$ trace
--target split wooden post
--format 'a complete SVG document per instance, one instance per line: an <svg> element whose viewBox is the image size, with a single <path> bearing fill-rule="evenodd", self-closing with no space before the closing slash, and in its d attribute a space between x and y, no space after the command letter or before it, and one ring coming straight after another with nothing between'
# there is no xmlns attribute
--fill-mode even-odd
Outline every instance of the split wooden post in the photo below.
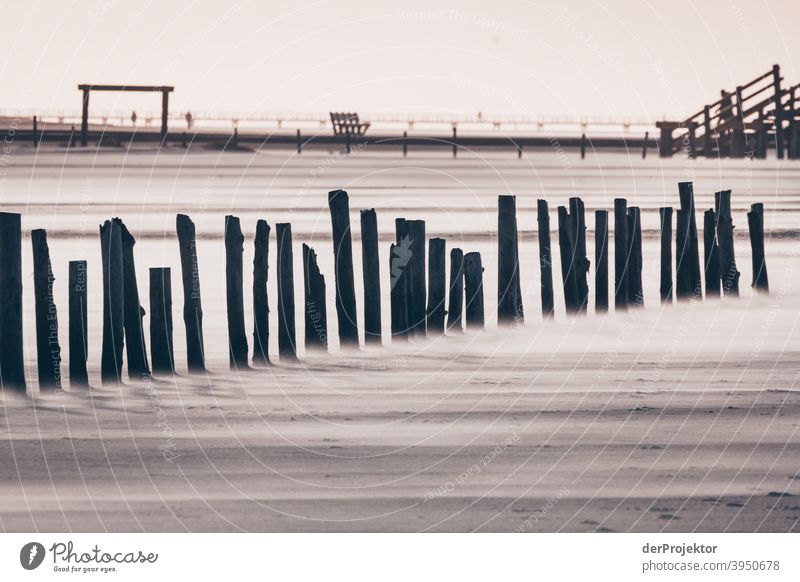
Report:
<svg viewBox="0 0 800 582"><path fill-rule="evenodd" d="M483 269L481 261L481 257L479 252L471 252L464 255L464 269L466 304L466 325L468 329L483 329L485 320L484 315Z"/></svg>
<svg viewBox="0 0 800 582"><path fill-rule="evenodd" d="M587 257L586 236L585 209L583 202L579 197L571 197L569 201L569 218L571 222L571 233L573 237L572 247L573 251L572 265L576 288L576 304L578 313L586 313L588 309L588 301L589 291L587 278L590 268L590 263Z"/></svg>
<svg viewBox="0 0 800 582"><path fill-rule="evenodd" d="M45 229L36 229L31 231L31 238L33 254L34 284L34 289L36 324L37 366L40 390L62 390L61 363L61 350L58 337L58 323L57 310L53 294L53 284L55 279L52 270L46 233Z"/></svg>
<svg viewBox="0 0 800 582"><path fill-rule="evenodd" d="M442 238L433 238L429 239L428 286L427 307L426 311L427 319L427 333L439 335L445 332L445 316L447 311L445 306L446 278L446 267L445 263L446 241Z"/></svg>
<svg viewBox="0 0 800 582"><path fill-rule="evenodd" d="M672 256L672 217L673 211L672 207L659 207L660 229L660 296L662 303L669 304L673 302Z"/></svg>
<svg viewBox="0 0 800 582"><path fill-rule="evenodd" d="M516 213L516 197L511 195L499 195L498 200L498 263L497 316L499 325L506 325L524 322L523 304L520 281L520 271L518 241L518 231Z"/></svg>
<svg viewBox="0 0 800 582"><path fill-rule="evenodd" d="M764 224L764 220L763 215L764 211L762 203L753 203L747 215L752 252L752 267L753 271L752 286L757 293L769 294L769 283L765 257Z"/></svg>
<svg viewBox="0 0 800 582"><path fill-rule="evenodd" d="M277 247L278 297L278 334L279 354L282 361L296 360L295 305L293 271L293 259L291 223L277 223L276 228Z"/></svg>
<svg viewBox="0 0 800 582"><path fill-rule="evenodd" d="M130 233L120 218L115 218L121 233L123 264L124 322L126 351L129 380L135 377L145 380L149 379L150 373L148 362L145 337L142 320L145 313L141 305L138 291L133 250L135 239Z"/></svg>
<svg viewBox="0 0 800 582"><path fill-rule="evenodd" d="M608 257L608 210L595 210L595 313L607 313L609 304L608 289L609 280Z"/></svg>
<svg viewBox="0 0 800 582"><path fill-rule="evenodd" d="M83 260L69 261L69 272L68 276L69 292L69 370L70 386L88 386L87 362L88 356L88 328L87 305L87 262Z"/></svg>
<svg viewBox="0 0 800 582"><path fill-rule="evenodd" d="M343 190L329 191L328 200L332 223L337 315L340 344L342 348L359 348L359 341L353 267L352 243L350 223L348 194Z"/></svg>
<svg viewBox="0 0 800 582"><path fill-rule="evenodd" d="M116 220L107 220L100 228L103 280L103 337L101 361L101 379L103 384L120 384L122 371L124 332L124 304L123 259L121 228Z"/></svg>
<svg viewBox="0 0 800 582"><path fill-rule="evenodd" d="M167 267L158 267L149 269L150 330L152 353L152 367L154 373L175 374L173 339L172 296L171 285L171 269Z"/></svg>
<svg viewBox="0 0 800 582"><path fill-rule="evenodd" d="M721 284L720 269L719 248L716 237L716 212L712 209L704 211L704 264L705 286L706 298L720 296L720 282Z"/></svg>
<svg viewBox="0 0 800 582"><path fill-rule="evenodd" d="M719 246L720 268L720 274L722 282L722 290L724 295L739 296L739 283L740 273L737 268L734 250L734 228L732 220L731 203L731 190L718 192L715 195L715 208L717 216L717 238Z"/></svg>
<svg viewBox="0 0 800 582"><path fill-rule="evenodd" d="M619 311L623 311L627 310L628 302L628 294L627 275L629 243L627 211L627 203L626 199L620 198L614 199L614 212L615 220L614 231L615 253L615 310Z"/></svg>
<svg viewBox="0 0 800 582"><path fill-rule="evenodd" d="M538 238L539 254L539 261L541 282L540 286L541 294L542 315L544 319L551 319L554 314L554 300L552 266L553 265L552 256L550 230L550 224L548 204L546 200L538 199L537 204Z"/></svg>
<svg viewBox="0 0 800 582"><path fill-rule="evenodd" d="M381 345L382 341L380 268L379 253L379 244L376 213L374 209L367 209L360 212L363 281L364 287L364 315L365 345Z"/></svg>
<svg viewBox="0 0 800 582"><path fill-rule="evenodd" d="M411 253L408 268L410 274L409 283L409 331L412 337L426 337L426 285L425 274L426 252L426 235L425 222L421 220L408 220L407 224L411 242Z"/></svg>
<svg viewBox="0 0 800 582"><path fill-rule="evenodd" d="M628 208L628 233L630 244L630 251L627 271L628 279L628 297L629 303L636 307L643 307L644 303L642 279L642 250L641 217L640 208L632 206Z"/></svg>
<svg viewBox="0 0 800 582"><path fill-rule="evenodd" d="M305 346L307 351L316 350L327 351L328 345L325 280L319 269L315 251L309 246L303 243L302 247L303 257L305 313Z"/></svg>
<svg viewBox="0 0 800 582"><path fill-rule="evenodd" d="M253 276L253 316L254 320L253 335L253 343L254 349L252 360L255 365L269 366L270 362L269 357L269 305L267 288L268 276L268 264L270 227L266 220L260 219L257 221L254 245Z"/></svg>
<svg viewBox="0 0 800 582"><path fill-rule="evenodd" d="M176 218L176 227L180 253L183 291L183 317L186 333L188 369L190 373L205 372L205 364L203 330L203 318L195 225L187 215L178 214Z"/></svg>
<svg viewBox="0 0 800 582"><path fill-rule="evenodd" d="M389 259L390 283L391 335L393 339L397 338L408 339L408 314L407 305L408 293L407 286L408 274L406 270L408 259L408 254L407 240L405 243L391 244Z"/></svg>
<svg viewBox="0 0 800 582"><path fill-rule="evenodd" d="M692 182L681 182L679 185L679 193L681 208L687 215L688 221L688 230L686 234L686 245L685 252L681 254L681 264L687 269L685 274L691 295L702 300L702 287L701 272L699 258L699 247L695 213L695 206Z"/></svg>
<svg viewBox="0 0 800 582"><path fill-rule="evenodd" d="M575 313L579 310L578 293L575 272L575 267L573 264L575 251L574 246L575 237L573 231L573 223L569 216L567 209L563 206L559 206L557 210L558 214L559 242L561 264L562 280L566 312L569 314Z"/></svg>
<svg viewBox="0 0 800 582"><path fill-rule="evenodd" d="M225 230L224 234L226 254L226 294L227 316L229 347L229 360L231 369L248 368L248 344L245 330L243 296L243 247L244 237L241 230L239 218L228 214L225 218Z"/></svg>
<svg viewBox="0 0 800 582"><path fill-rule="evenodd" d="M447 332L453 331L460 332L463 330L462 317L464 298L464 256L462 250L458 248L453 248L450 252L450 269L447 322Z"/></svg>

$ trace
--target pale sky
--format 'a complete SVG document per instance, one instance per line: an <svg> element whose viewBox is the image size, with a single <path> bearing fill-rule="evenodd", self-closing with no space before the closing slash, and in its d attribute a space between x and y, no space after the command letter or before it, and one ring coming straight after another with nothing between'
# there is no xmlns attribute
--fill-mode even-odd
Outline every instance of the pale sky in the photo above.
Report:
<svg viewBox="0 0 800 582"><path fill-rule="evenodd" d="M172 109L200 111L304 111L354 110L365 114L381 112L493 113L668 117L682 119L718 97L720 87L732 88L779 63L788 84L800 82L799 0L728 0L642 0L531 2L522 0L468 1L315 1L291 0L208 2L93 0L18 0L3 3L4 50L0 58L2 86L0 109L79 109L78 83L175 84ZM158 95L93 95L92 107L101 110L158 110Z"/></svg>

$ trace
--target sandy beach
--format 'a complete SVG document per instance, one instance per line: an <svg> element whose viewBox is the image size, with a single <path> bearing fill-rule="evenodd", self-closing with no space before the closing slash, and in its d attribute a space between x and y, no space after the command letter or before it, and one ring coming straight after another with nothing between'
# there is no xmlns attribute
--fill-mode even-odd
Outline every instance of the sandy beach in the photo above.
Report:
<svg viewBox="0 0 800 582"><path fill-rule="evenodd" d="M92 388L49 395L37 394L32 295L25 293L25 350L31 395L3 394L0 424L0 527L5 531L667 531L796 531L800 529L800 405L798 399L800 284L797 223L800 216L800 164L770 160L640 160L637 154L601 154L582 161L558 152L533 152L518 160L507 152L470 152L454 160L436 152L401 156L366 151L349 157L328 151L251 153L119 151L86 152L40 151L17 147L3 170L1 210L23 213L23 229L47 228L66 359L66 261L81 258L89 261L89 368ZM326 193L339 187L350 193L359 317L363 316L358 210L375 207L381 236L381 283L389 281L387 258L395 217L426 219L428 235L484 256L487 330L399 343L388 336L388 297L383 296L384 347L342 353L336 340L332 253ZM228 370L222 233L226 213L240 216L245 234L245 315L251 333L252 236L257 218L293 223L295 276L302 272L301 242L315 246L328 284L330 354L301 354L301 363L280 363L266 369ZM556 277L556 320L541 321L535 211L537 198L547 198L552 212L574 194L584 198L588 217L620 195L643 208L645 309L623 313L567 318ZM101 314L99 223L119 215L134 234L140 294L147 298L147 267L172 266L177 377L127 382L120 388L99 385ZM694 180L698 212L710 206L715 190L732 189L741 298L660 307L658 300L658 206L677 205L677 181ZM187 376L175 219L177 211L189 214L196 222L209 374ZM525 325L501 331L495 327L497 194L517 194ZM750 289L751 267L745 210L754 202L764 202L771 296L755 296ZM32 288L30 240L23 241L25 291ZM276 296L274 234L270 254L269 297ZM302 343L302 310L298 308L298 340ZM296 284L297 306L302 305L302 284ZM271 352L277 353L274 313Z"/></svg>

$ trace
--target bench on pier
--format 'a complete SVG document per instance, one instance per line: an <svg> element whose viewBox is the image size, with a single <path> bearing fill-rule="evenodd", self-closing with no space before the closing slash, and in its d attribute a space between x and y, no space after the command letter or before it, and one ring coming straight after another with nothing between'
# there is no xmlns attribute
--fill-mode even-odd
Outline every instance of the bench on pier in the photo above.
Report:
<svg viewBox="0 0 800 582"><path fill-rule="evenodd" d="M361 122L357 113L352 113L330 112L330 117L334 132L334 135L352 135L363 136L371 125L367 122Z"/></svg>

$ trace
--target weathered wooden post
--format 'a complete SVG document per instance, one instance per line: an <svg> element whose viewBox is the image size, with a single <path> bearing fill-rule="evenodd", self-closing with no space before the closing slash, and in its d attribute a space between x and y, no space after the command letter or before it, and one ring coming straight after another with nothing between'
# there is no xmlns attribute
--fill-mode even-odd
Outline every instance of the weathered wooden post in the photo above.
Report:
<svg viewBox="0 0 800 582"><path fill-rule="evenodd" d="M686 301L691 299L693 295L690 279L688 264L688 259L683 258L688 254L688 234L690 226L689 219L689 213L682 209L678 209L676 215L676 270L675 293L678 301Z"/></svg>
<svg viewBox="0 0 800 582"><path fill-rule="evenodd" d="M457 129L455 125L453 125L452 130L452 150L453 158L457 158L457 151L458 147L457 142Z"/></svg>
<svg viewBox="0 0 800 582"><path fill-rule="evenodd" d="M472 252L464 254L464 271L466 303L466 325L468 329L483 329L485 320L484 315L483 269L481 261L481 257L479 252Z"/></svg>
<svg viewBox="0 0 800 582"><path fill-rule="evenodd" d="M406 157L408 152L407 133L407 131L403 131L403 157Z"/></svg>
<svg viewBox="0 0 800 582"><path fill-rule="evenodd" d="M101 379L104 384L120 384L122 371L124 332L124 303L123 258L121 228L116 220L107 220L100 227L103 279L103 339L101 361Z"/></svg>
<svg viewBox="0 0 800 582"><path fill-rule="evenodd" d="M642 248L641 225L641 215L639 207L628 207L628 233L630 244L629 264L627 269L628 281L628 298L630 303L635 307L643 307L644 303L642 279Z"/></svg>
<svg viewBox="0 0 800 582"><path fill-rule="evenodd" d="M780 67L776 63L773 67L774 103L776 104L775 111L775 132L776 154L778 159L783 159L784 155L784 138L783 121L784 117L783 104L783 94L781 88L781 82Z"/></svg>
<svg viewBox="0 0 800 582"><path fill-rule="evenodd" d="M142 319L144 315L144 310L141 306L136 276L133 249L135 242L134 238L120 219L115 218L121 234L123 266L124 321L126 352L129 378L140 377L147 380L150 374Z"/></svg>
<svg viewBox="0 0 800 582"><path fill-rule="evenodd" d="M717 216L717 238L719 246L720 268L720 275L722 279L722 290L724 295L739 296L739 282L740 274L737 268L734 251L734 229L731 210L731 190L715 193L715 208Z"/></svg>
<svg viewBox="0 0 800 582"><path fill-rule="evenodd" d="M69 366L70 386L88 386L87 362L88 356L88 328L87 305L87 263L84 259L69 262L69 349Z"/></svg>
<svg viewBox="0 0 800 582"><path fill-rule="evenodd" d="M587 138L585 133L583 133L581 137L580 148L580 153L581 159L585 159L586 152Z"/></svg>
<svg viewBox="0 0 800 582"><path fill-rule="evenodd" d="M243 247L244 237L241 230L239 218L228 214L225 218L226 279L226 297L229 346L229 359L231 369L248 368L248 345L245 331L243 297Z"/></svg>
<svg viewBox="0 0 800 582"><path fill-rule="evenodd" d="M646 159L649 137L649 131L646 131L644 136L642 148L642 156L641 154L642 159Z"/></svg>
<svg viewBox="0 0 800 582"><path fill-rule="evenodd" d="M520 272L518 242L518 232L516 214L516 197L509 195L499 195L498 200L498 268L497 311L498 324L505 325L524 322L523 304L520 281Z"/></svg>
<svg viewBox="0 0 800 582"><path fill-rule="evenodd" d="M372 344L380 346L382 342L380 267L377 222L375 209L367 209L360 212L362 257L362 268L364 287L364 314L365 344Z"/></svg>
<svg viewBox="0 0 800 582"><path fill-rule="evenodd" d="M253 276L253 315L254 319L253 338L254 351L252 359L254 364L266 366L270 364L269 355L269 306L267 289L268 275L268 264L270 227L266 220L261 219L257 221L254 245Z"/></svg>
<svg viewBox="0 0 800 582"><path fill-rule="evenodd" d="M681 253L681 264L685 263L686 273L686 279L688 283L691 294L698 299L702 299L702 284L699 257L699 248L695 212L695 206L692 182L681 182L679 185L679 193L681 208L687 215L688 219L688 230L686 236L686 245L685 252Z"/></svg>
<svg viewBox="0 0 800 582"><path fill-rule="evenodd" d="M757 292L767 294L769 293L769 284L765 256L764 230L763 207L763 203L753 203L748 214L748 223L752 252L752 264L753 272L752 287Z"/></svg>
<svg viewBox="0 0 800 582"><path fill-rule="evenodd" d="M39 140L38 121L37 116L33 116L32 136L33 148L37 148L39 144Z"/></svg>
<svg viewBox="0 0 800 582"><path fill-rule="evenodd" d="M278 297L278 334L279 354L282 361L296 360L295 306L293 274L293 259L291 223L277 223L276 228L277 247Z"/></svg>
<svg viewBox="0 0 800 582"><path fill-rule="evenodd" d="M608 267L608 210L595 210L595 313L607 313L609 304L608 289L609 278Z"/></svg>
<svg viewBox="0 0 800 582"><path fill-rule="evenodd" d="M615 253L615 310L619 311L623 311L627 310L628 300L627 270L628 264L629 244L627 210L627 203L626 199L618 198L614 200L614 212L615 220L614 231Z"/></svg>
<svg viewBox="0 0 800 582"><path fill-rule="evenodd" d="M552 266L553 265L551 245L549 211L547 200L538 199L537 202L537 211L539 254L539 259L541 282L540 288L541 292L542 315L544 319L549 319L553 317L554 313L554 300Z"/></svg>
<svg viewBox="0 0 800 582"><path fill-rule="evenodd" d="M720 296L720 284L721 280L719 266L720 268L719 249L716 237L716 215L714 209L709 209L704 212L704 264L705 286L706 298Z"/></svg>
<svg viewBox="0 0 800 582"><path fill-rule="evenodd" d="M45 229L33 229L31 233L33 256L35 308L36 322L37 364L40 390L58 390L62 389L61 366L61 350L58 337L58 325L57 310L53 295L53 285L54 279Z"/></svg>
<svg viewBox="0 0 800 582"><path fill-rule="evenodd" d="M575 237L573 231L573 224L569 216L567 209L563 206L559 206L557 210L558 214L559 240L560 255L561 261L562 282L564 293L565 306L567 314L576 313L579 309L578 293L575 272L575 267L573 264L575 251L574 248Z"/></svg>
<svg viewBox="0 0 800 582"><path fill-rule="evenodd" d="M352 347L357 348L359 343L354 282L353 264L348 195L344 190L329 191L328 200L332 223L337 315L340 343L342 348Z"/></svg>
<svg viewBox="0 0 800 582"><path fill-rule="evenodd" d="M0 382L3 389L10 389L24 393L26 388L24 368L23 342L21 240L21 214L0 212Z"/></svg>
<svg viewBox="0 0 800 582"><path fill-rule="evenodd" d="M577 312L586 314L588 308L588 301L589 291L587 278L590 268L590 263L587 257L585 212L585 208L581 199L573 196L569 201L569 218L571 222L571 227L573 255L572 265L576 287Z"/></svg>
<svg viewBox="0 0 800 582"><path fill-rule="evenodd" d="M402 327L398 327L393 334L408 338L413 335L411 330L414 326L416 309L414 305L415 295L415 283L414 279L416 272L413 263L415 248L413 238L412 222L398 217L395 221L396 237L392 268L392 273L398 273L394 285L398 290L402 289L404 296L396 295L398 314L397 323L402 323Z"/></svg>
<svg viewBox="0 0 800 582"><path fill-rule="evenodd" d="M673 302L672 256L672 207L659 207L660 227L660 296L662 303L668 304Z"/></svg>
<svg viewBox="0 0 800 582"><path fill-rule="evenodd" d="M446 276L445 254L446 250L446 241L442 238L430 238L429 243L428 282L427 313L427 332L433 334L442 334L445 330L445 320L446 310L445 306Z"/></svg>
<svg viewBox="0 0 800 582"><path fill-rule="evenodd" d="M318 350L327 351L328 343L325 280L319 269L315 251L309 246L303 243L302 247L303 257L305 313L305 346L307 350Z"/></svg>
<svg viewBox="0 0 800 582"><path fill-rule="evenodd" d="M408 339L408 311L407 307L408 293L407 285L408 275L406 268L408 263L408 243L407 239L399 244L391 244L389 257L390 273L390 292L391 326L392 338Z"/></svg>
<svg viewBox="0 0 800 582"><path fill-rule="evenodd" d="M167 266L149 269L150 277L149 297L150 303L150 330L152 353L152 366L154 373L175 374L174 362L173 333L171 278L171 270Z"/></svg>
<svg viewBox="0 0 800 582"><path fill-rule="evenodd" d="M408 268L410 274L409 283L409 331L413 337L426 337L426 285L425 274L426 252L426 235L425 222L421 220L408 220L407 224L411 242L411 253Z"/></svg>
<svg viewBox="0 0 800 582"><path fill-rule="evenodd" d="M452 248L450 254L450 266L448 316L447 323L447 332L454 331L459 332L463 330L462 319L462 315L464 299L464 256L462 250L458 248Z"/></svg>
<svg viewBox="0 0 800 582"><path fill-rule="evenodd" d="M183 294L183 318L186 331L188 369L190 373L201 372L205 371L204 343L203 334L203 319L195 225L187 215L178 214L176 218L176 226L181 263Z"/></svg>

